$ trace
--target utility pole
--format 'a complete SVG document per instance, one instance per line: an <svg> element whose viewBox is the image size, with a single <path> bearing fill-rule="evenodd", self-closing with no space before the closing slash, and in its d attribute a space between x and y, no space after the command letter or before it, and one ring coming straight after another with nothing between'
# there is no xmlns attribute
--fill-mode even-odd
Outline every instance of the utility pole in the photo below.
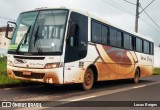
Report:
<svg viewBox="0 0 160 110"><path fill-rule="evenodd" d="M136 8L136 12L135 25L135 31L137 34L138 30L138 24L139 12L139 0L137 0Z"/></svg>

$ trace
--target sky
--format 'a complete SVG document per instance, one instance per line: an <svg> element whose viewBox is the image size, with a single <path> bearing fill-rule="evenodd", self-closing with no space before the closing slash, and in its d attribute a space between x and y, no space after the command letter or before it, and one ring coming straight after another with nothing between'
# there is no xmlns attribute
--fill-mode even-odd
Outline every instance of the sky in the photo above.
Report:
<svg viewBox="0 0 160 110"><path fill-rule="evenodd" d="M57 6L55 7L64 6L79 9L92 13L105 19L113 24L118 26L129 30L134 31L135 22L135 18L136 6L127 2L124 0L0 0L0 17L5 17L7 18L16 20L19 14L23 11L40 7L52 7ZM139 28L138 33L150 37L155 41L155 45L159 45L160 43L160 27L156 26L146 15L143 11L140 15L139 22ZM145 10L154 21L160 26L160 12L159 14L160 6L160 0L154 0L154 2ZM152 0L140 0L141 5L143 8L147 6ZM4 19L0 18L0 26L4 26L8 20L9 19ZM135 4L137 0L127 0Z"/></svg>

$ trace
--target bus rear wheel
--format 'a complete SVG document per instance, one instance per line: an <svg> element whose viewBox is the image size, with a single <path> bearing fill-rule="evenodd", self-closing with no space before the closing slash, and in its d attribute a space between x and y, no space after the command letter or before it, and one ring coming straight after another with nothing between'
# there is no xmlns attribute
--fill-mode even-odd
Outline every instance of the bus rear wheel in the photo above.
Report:
<svg viewBox="0 0 160 110"><path fill-rule="evenodd" d="M138 83L139 81L140 76L140 72L138 68L137 68L135 72L135 74L133 80L134 83Z"/></svg>
<svg viewBox="0 0 160 110"><path fill-rule="evenodd" d="M93 87L94 81L94 74L91 68L88 68L85 73L84 78L84 82L83 80L82 86L83 90L89 90Z"/></svg>

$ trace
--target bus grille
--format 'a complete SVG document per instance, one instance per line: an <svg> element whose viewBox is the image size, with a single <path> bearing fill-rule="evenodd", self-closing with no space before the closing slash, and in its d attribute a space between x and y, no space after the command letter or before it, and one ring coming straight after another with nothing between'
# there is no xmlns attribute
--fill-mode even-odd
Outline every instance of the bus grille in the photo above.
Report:
<svg viewBox="0 0 160 110"><path fill-rule="evenodd" d="M23 75L23 72L17 71L13 71L15 75L15 76L19 77L28 78L40 79L44 79L43 78L45 74L43 73L31 73L31 75Z"/></svg>

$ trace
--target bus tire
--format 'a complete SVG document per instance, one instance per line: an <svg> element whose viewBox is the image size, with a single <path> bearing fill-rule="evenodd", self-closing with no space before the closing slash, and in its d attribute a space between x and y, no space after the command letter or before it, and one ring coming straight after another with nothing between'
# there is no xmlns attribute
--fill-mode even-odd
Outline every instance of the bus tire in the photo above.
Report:
<svg viewBox="0 0 160 110"><path fill-rule="evenodd" d="M92 69L90 68L88 68L85 73L84 76L84 80L82 84L83 91L84 90L89 90L93 87L94 81L94 74Z"/></svg>
<svg viewBox="0 0 160 110"><path fill-rule="evenodd" d="M139 82L140 74L140 70L137 68L135 72L134 78L132 79L134 83L138 83Z"/></svg>

